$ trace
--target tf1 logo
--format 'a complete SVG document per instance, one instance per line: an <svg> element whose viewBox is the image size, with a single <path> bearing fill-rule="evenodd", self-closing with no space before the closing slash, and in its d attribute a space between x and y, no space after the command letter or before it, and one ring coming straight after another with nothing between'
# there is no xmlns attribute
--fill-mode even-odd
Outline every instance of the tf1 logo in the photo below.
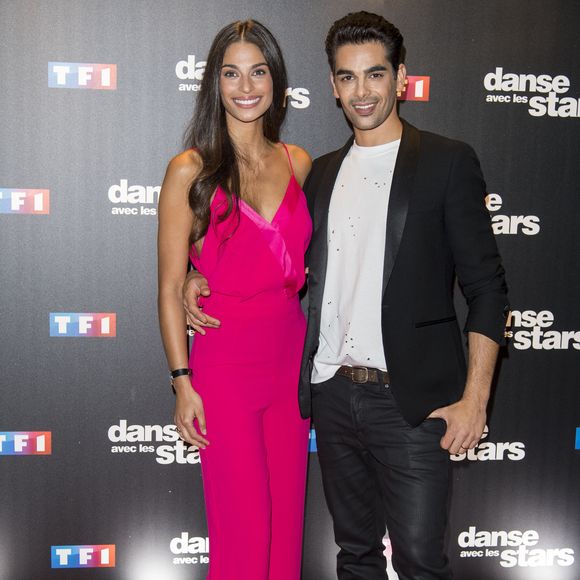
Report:
<svg viewBox="0 0 580 580"><path fill-rule="evenodd" d="M399 100L414 101L429 101L430 89L430 76L407 76L406 78L405 87L400 97L398 97Z"/></svg>
<svg viewBox="0 0 580 580"><path fill-rule="evenodd" d="M18 189L0 188L0 213L33 214L49 214L50 210L50 195L49 190L43 189Z"/></svg>
<svg viewBox="0 0 580 580"><path fill-rule="evenodd" d="M116 337L116 313L61 313L50 313L49 321L50 325L50 337Z"/></svg>
<svg viewBox="0 0 580 580"><path fill-rule="evenodd" d="M115 567L115 545L69 545L67 546L51 546L51 568L85 568L108 567Z"/></svg>
<svg viewBox="0 0 580 580"><path fill-rule="evenodd" d="M101 90L116 90L117 86L117 65L113 64L68 63L66 62L48 62L48 87L53 88L94 89Z"/></svg>
<svg viewBox="0 0 580 580"><path fill-rule="evenodd" d="M33 432L25 431L21 432L16 431L12 432L0 432L0 455L50 455L52 450L51 441L51 432Z"/></svg>

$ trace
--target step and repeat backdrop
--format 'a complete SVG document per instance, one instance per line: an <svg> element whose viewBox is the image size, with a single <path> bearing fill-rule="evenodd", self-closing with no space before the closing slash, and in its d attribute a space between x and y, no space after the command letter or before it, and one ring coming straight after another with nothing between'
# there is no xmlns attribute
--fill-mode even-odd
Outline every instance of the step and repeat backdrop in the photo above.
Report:
<svg viewBox="0 0 580 580"><path fill-rule="evenodd" d="M486 202L508 275L512 308L508 346L501 354L487 428L477 449L451 458L453 481L447 549L458 580L578 580L580 576L580 390L578 383L580 348L579 270L580 192L580 79L579 50L580 4L570 1L535 2L527 0L281 1L113 0L4 1L0 2L0 107L3 129L0 144L1 319L0 486L0 580L80 579L197 580L205 577L211 553L206 527L198 450L181 442L172 423L173 400L159 336L156 311L156 215L160 186L168 160L182 149L182 134L193 110L211 40L219 28L233 20L254 17L271 28L284 50L290 77L284 141L302 144L314 157L342 145L350 131L331 93L323 45L330 23L348 12L363 9L379 12L398 25L406 38L409 85L399 104L401 115L417 126L471 143L480 156L489 192ZM335 579L335 548L320 481L315 435L312 431L303 564L304 580ZM253 567L253 540L242 528L232 540L248 547L240 568ZM466 314L460 294L457 308Z"/></svg>

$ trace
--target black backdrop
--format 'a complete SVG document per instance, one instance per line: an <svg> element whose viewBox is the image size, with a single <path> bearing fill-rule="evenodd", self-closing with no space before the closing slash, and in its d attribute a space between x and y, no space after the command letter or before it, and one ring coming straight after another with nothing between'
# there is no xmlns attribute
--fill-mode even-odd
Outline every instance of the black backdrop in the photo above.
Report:
<svg viewBox="0 0 580 580"><path fill-rule="evenodd" d="M476 452L453 458L453 492L447 550L459 580L579 580L580 403L577 382L580 312L577 307L580 151L579 3L569 1L444 0L296 2L245 0L225 2L131 0L91 2L85 0L21 1L0 1L2 139L0 144L1 318L0 492L0 579L13 580L104 577L127 580L203 579L209 558L198 453L179 442L171 426L172 404L156 319L156 201L167 160L179 151L183 130L190 115L210 42L219 27L238 18L254 17L269 26L284 48L290 79L289 112L283 139L301 144L315 156L341 145L349 131L330 91L322 41L332 21L350 11L363 8L379 12L397 24L406 37L408 73L414 78L400 107L401 115L420 127L470 142L479 153L490 193L488 203L507 271L513 312L510 344L501 357L487 433ZM316 456L311 454L302 578L318 580L334 578L335 547L322 495ZM243 531L233 541L247 544L247 558L240 566L252 566L253 542Z"/></svg>

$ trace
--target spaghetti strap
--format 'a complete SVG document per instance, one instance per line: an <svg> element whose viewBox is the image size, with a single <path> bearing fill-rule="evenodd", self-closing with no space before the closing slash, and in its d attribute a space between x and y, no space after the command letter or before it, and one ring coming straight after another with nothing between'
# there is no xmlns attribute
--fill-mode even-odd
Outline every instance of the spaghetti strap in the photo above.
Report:
<svg viewBox="0 0 580 580"><path fill-rule="evenodd" d="M281 143L285 150L287 155L291 171L292 176L294 175L294 171L292 162L290 154L287 147L285 143L281 142Z"/></svg>

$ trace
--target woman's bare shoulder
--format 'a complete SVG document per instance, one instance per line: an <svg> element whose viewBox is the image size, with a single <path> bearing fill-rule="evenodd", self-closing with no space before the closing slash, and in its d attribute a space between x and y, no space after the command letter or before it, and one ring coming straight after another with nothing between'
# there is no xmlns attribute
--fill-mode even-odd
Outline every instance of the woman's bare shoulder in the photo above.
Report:
<svg viewBox="0 0 580 580"><path fill-rule="evenodd" d="M166 178L183 182L191 183L199 174L203 165L201 158L198 152L192 149L188 149L172 158L168 164Z"/></svg>
<svg viewBox="0 0 580 580"><path fill-rule="evenodd" d="M292 144L287 144L288 151L289 151L296 176L299 182L303 184L312 166L312 160L308 152L300 146Z"/></svg>

